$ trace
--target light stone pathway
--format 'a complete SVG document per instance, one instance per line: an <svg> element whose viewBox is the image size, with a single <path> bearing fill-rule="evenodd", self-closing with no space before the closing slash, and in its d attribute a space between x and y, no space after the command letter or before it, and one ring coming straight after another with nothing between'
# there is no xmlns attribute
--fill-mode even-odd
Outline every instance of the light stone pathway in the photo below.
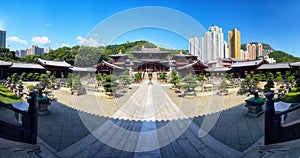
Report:
<svg viewBox="0 0 300 158"><path fill-rule="evenodd" d="M87 94L78 96L70 95L68 91L56 90L58 91L53 91L54 95L58 98L58 101L70 107L81 111L100 116L129 120L151 121L172 120L188 118L197 116L201 116L214 113L234 107L242 103L248 97L242 96L237 96L235 91L226 96L213 95L197 97L190 99L180 97L173 91L169 89L170 84L160 84L155 81L154 80L152 85L145 81L144 83L134 85L132 90L127 90L127 92L118 94L115 99L108 99L103 96Z"/></svg>

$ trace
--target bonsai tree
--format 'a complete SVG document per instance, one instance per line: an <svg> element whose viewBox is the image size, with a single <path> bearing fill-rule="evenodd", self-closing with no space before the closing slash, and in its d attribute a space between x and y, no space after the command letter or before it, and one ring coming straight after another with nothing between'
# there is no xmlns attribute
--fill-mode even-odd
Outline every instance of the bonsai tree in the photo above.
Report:
<svg viewBox="0 0 300 158"><path fill-rule="evenodd" d="M282 81L282 79L281 72L276 72L276 82L278 86Z"/></svg>
<svg viewBox="0 0 300 158"><path fill-rule="evenodd" d="M228 83L224 80L220 83L219 88L220 89L226 89L228 87Z"/></svg>
<svg viewBox="0 0 300 158"><path fill-rule="evenodd" d="M27 78L29 81L33 81L34 79L33 73L29 73L27 76Z"/></svg>
<svg viewBox="0 0 300 158"><path fill-rule="evenodd" d="M49 79L46 74L41 74L40 77L41 85L43 88L43 89L49 86L50 82L49 83Z"/></svg>
<svg viewBox="0 0 300 158"><path fill-rule="evenodd" d="M129 71L127 70L123 72L119 77L120 85L123 87L128 87L126 86L130 85L130 78Z"/></svg>
<svg viewBox="0 0 300 158"><path fill-rule="evenodd" d="M23 72L20 76L20 80L27 80L27 76L28 77L26 72Z"/></svg>
<svg viewBox="0 0 300 158"><path fill-rule="evenodd" d="M182 80L182 82L181 87L187 90L188 91L193 91L195 87L199 86L198 85L196 79L193 74L189 74L185 76Z"/></svg>
<svg viewBox="0 0 300 158"><path fill-rule="evenodd" d="M18 84L18 88L21 89L23 89L23 84L22 80L19 80Z"/></svg>
<svg viewBox="0 0 300 158"><path fill-rule="evenodd" d="M170 83L171 83L175 86L173 87L178 87L178 86L180 82L180 78L177 71L176 70L172 70L171 73L171 78Z"/></svg>
<svg viewBox="0 0 300 158"><path fill-rule="evenodd" d="M118 86L118 83L115 81L117 80L115 76L111 75L105 75L104 78L103 86L107 94L107 92L115 92L113 91L117 90Z"/></svg>
<svg viewBox="0 0 300 158"><path fill-rule="evenodd" d="M18 74L17 73L13 73L13 75L11 77L12 84L16 84L15 83L18 79Z"/></svg>
<svg viewBox="0 0 300 158"><path fill-rule="evenodd" d="M227 74L226 77L228 80L232 80L233 78L233 74L231 73L229 74Z"/></svg>
<svg viewBox="0 0 300 158"><path fill-rule="evenodd" d="M257 86L258 82L258 81L253 78L251 74L248 74L245 79L241 82L241 86L237 93L239 95L245 95L249 96L250 95L254 95L254 97L258 97L258 95L257 91L259 90Z"/></svg>
<svg viewBox="0 0 300 158"><path fill-rule="evenodd" d="M34 81L39 81L40 77L39 73L34 73L33 77L34 75Z"/></svg>
<svg viewBox="0 0 300 158"><path fill-rule="evenodd" d="M272 87L273 88L274 88L274 84L273 80L269 79L267 82L267 83L264 87L264 91L263 89L264 93L270 92Z"/></svg>
<svg viewBox="0 0 300 158"><path fill-rule="evenodd" d="M272 72L268 72L267 75L267 80L271 79L272 81L274 78L274 76Z"/></svg>
<svg viewBox="0 0 300 158"><path fill-rule="evenodd" d="M295 81L295 76L291 75L287 77L287 81L290 83L291 83Z"/></svg>
<svg viewBox="0 0 300 158"><path fill-rule="evenodd" d="M9 86L11 82L11 77L8 76L7 78L6 85Z"/></svg>
<svg viewBox="0 0 300 158"><path fill-rule="evenodd" d="M254 79L258 82L262 81L262 78L260 74L255 74L254 77Z"/></svg>
<svg viewBox="0 0 300 158"><path fill-rule="evenodd" d="M81 84L80 79L80 75L76 75L73 80L72 87L74 90L80 90L82 85Z"/></svg>
<svg viewBox="0 0 300 158"><path fill-rule="evenodd" d="M48 78L50 78L51 74L51 71L47 70L46 73Z"/></svg>
<svg viewBox="0 0 300 158"><path fill-rule="evenodd" d="M67 87L72 88L72 81L73 77L72 73L68 73L68 77L66 78L68 78L67 83Z"/></svg>
<svg viewBox="0 0 300 158"><path fill-rule="evenodd" d="M164 72L159 72L158 74L161 81L165 81L167 78L167 74Z"/></svg>
<svg viewBox="0 0 300 158"><path fill-rule="evenodd" d="M205 80L205 76L201 75L197 75L196 79L197 79L199 83L200 81L201 86Z"/></svg>
<svg viewBox="0 0 300 158"><path fill-rule="evenodd" d="M134 80L137 82L140 82L142 79L142 73L141 72L137 72L134 76Z"/></svg>
<svg viewBox="0 0 300 158"><path fill-rule="evenodd" d="M52 85L51 85L53 89L55 87L56 79L55 75L52 74L50 77L50 81Z"/></svg>
<svg viewBox="0 0 300 158"><path fill-rule="evenodd" d="M261 79L262 81L266 81L266 75L265 74L261 74Z"/></svg>

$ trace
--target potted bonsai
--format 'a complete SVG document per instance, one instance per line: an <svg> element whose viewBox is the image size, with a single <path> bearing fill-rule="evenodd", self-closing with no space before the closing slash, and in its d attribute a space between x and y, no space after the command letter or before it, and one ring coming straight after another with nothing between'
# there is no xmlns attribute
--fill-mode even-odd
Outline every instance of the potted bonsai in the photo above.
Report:
<svg viewBox="0 0 300 158"><path fill-rule="evenodd" d="M220 95L227 95L229 93L227 89L226 89L228 86L228 84L226 80L222 80L222 81L219 86L220 91L219 94Z"/></svg>
<svg viewBox="0 0 300 158"><path fill-rule="evenodd" d="M15 89L16 87L15 81L16 82L17 81L18 75L19 74L15 73L11 76L11 90Z"/></svg>
<svg viewBox="0 0 300 158"><path fill-rule="evenodd" d="M134 79L136 83L139 83L142 79L142 72L138 72L134 75Z"/></svg>
<svg viewBox="0 0 300 158"><path fill-rule="evenodd" d="M171 88L176 91L177 90L178 90L180 82L180 78L176 70L172 70L171 73L171 78L170 83L174 84L173 85Z"/></svg>
<svg viewBox="0 0 300 158"><path fill-rule="evenodd" d="M73 80L71 92L71 94L73 94L77 96L79 95L81 90L81 85L82 87L80 80L80 75L76 75Z"/></svg>
<svg viewBox="0 0 300 158"><path fill-rule="evenodd" d="M127 70L123 72L119 77L120 84L122 88L122 92L124 93L127 91L125 89L129 88L130 82L130 78L129 71Z"/></svg>
<svg viewBox="0 0 300 158"><path fill-rule="evenodd" d="M255 96L244 101L246 102L246 107L248 108L248 112L247 115L254 117L256 117L263 113L262 106L264 104L265 98L262 98L258 96L258 91L260 91L261 90L257 87L258 81L250 74L248 74L245 79L245 80L241 82L241 86L237 93L239 95L246 95L248 96L251 95Z"/></svg>
<svg viewBox="0 0 300 158"><path fill-rule="evenodd" d="M105 75L104 78L103 86L104 88L106 97L110 99L114 97L114 93L118 87L118 83L116 83L116 78L112 75Z"/></svg>
<svg viewBox="0 0 300 158"><path fill-rule="evenodd" d="M22 96L23 98L23 89L24 89L22 80L19 80L17 88L17 96L21 98Z"/></svg>
<svg viewBox="0 0 300 158"><path fill-rule="evenodd" d="M182 79L182 83L181 86L184 90L184 96L186 96L188 98L193 98L195 95L194 87L195 89L197 86L198 85L196 80L193 74L189 74L187 75Z"/></svg>

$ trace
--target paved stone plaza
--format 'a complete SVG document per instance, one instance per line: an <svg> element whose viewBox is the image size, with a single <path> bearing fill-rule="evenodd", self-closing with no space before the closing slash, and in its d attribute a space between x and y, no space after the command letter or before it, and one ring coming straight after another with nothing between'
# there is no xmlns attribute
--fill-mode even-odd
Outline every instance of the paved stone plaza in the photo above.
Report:
<svg viewBox="0 0 300 158"><path fill-rule="evenodd" d="M114 99L107 99L103 96L88 94L77 96L71 96L68 91L58 90L54 91L59 101L53 102L49 109L52 114L39 116L38 142L41 146L42 151L38 156L45 157L198 157L227 157L263 157L265 153L259 153L259 145L263 144L264 119L264 115L254 118L246 116L247 109L243 106L245 97L237 96L234 91L227 96L214 95L203 97L197 97L190 99L180 97L170 89L170 85L154 83L153 85L143 83L135 86L130 90Z"/></svg>

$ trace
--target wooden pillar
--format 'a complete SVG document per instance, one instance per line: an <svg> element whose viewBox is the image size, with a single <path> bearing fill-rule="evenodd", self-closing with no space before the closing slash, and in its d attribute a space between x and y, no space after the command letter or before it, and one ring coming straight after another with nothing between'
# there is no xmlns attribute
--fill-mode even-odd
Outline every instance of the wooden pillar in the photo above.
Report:
<svg viewBox="0 0 300 158"><path fill-rule="evenodd" d="M31 91L29 95L31 97L26 101L29 103L29 107L28 112L30 119L30 130L31 132L29 138L29 143L34 144L38 143L37 142L37 138L38 122L38 109L37 107L38 105L36 96L36 92L35 91Z"/></svg>
<svg viewBox="0 0 300 158"><path fill-rule="evenodd" d="M273 97L274 97L274 93L272 92L268 92L266 95L267 100L266 102L265 119L265 145L272 144L274 141L273 135L274 131L273 126L273 122L275 113Z"/></svg>

